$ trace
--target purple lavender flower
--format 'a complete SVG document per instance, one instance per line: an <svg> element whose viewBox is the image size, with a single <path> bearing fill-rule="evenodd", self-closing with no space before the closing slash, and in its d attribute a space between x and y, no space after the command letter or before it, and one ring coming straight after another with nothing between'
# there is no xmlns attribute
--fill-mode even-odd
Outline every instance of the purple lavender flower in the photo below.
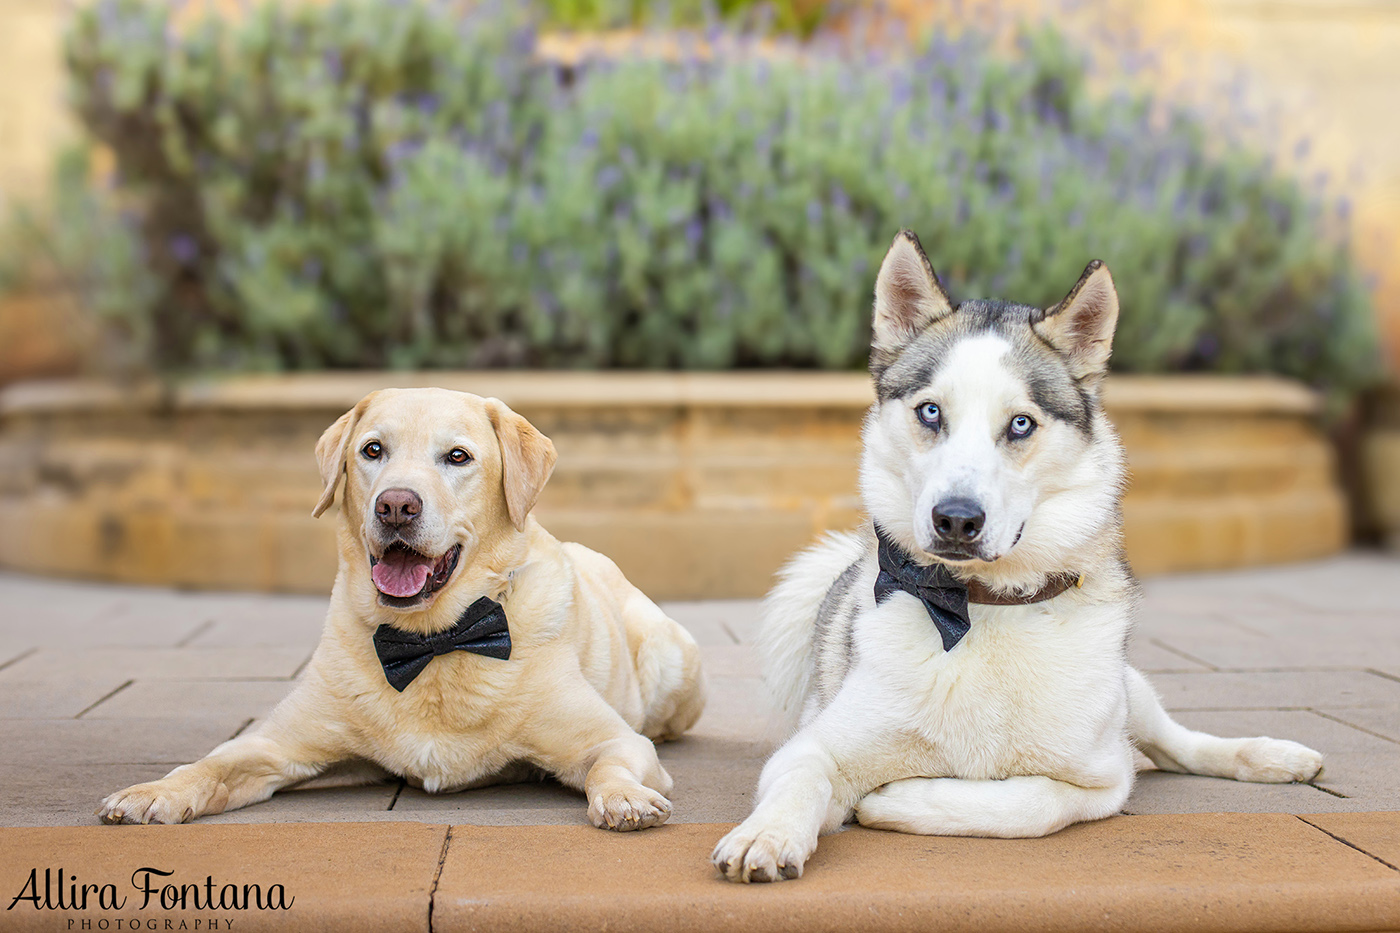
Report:
<svg viewBox="0 0 1400 933"><path fill-rule="evenodd" d="M599 191L608 191L623 180L624 174L621 168L615 164L608 163L602 166L599 170L596 177L596 184Z"/></svg>
<svg viewBox="0 0 1400 933"><path fill-rule="evenodd" d="M185 233L177 233L171 237L168 243L168 249L171 256L178 265L185 267L193 265L199 257L200 251L198 244L194 237Z"/></svg>
<svg viewBox="0 0 1400 933"><path fill-rule="evenodd" d="M848 213L850 209L851 204L849 196L843 187L839 183L832 186L830 196L830 200L833 208L840 213Z"/></svg>

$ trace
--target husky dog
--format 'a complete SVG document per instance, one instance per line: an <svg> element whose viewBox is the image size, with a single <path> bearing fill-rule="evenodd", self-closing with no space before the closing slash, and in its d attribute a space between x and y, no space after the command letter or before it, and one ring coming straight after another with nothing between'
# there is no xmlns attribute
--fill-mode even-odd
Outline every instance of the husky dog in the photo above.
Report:
<svg viewBox="0 0 1400 933"><path fill-rule="evenodd" d="M1297 743L1267 738L1224 739L1189 730L1170 719L1145 677L1126 663L1125 649L1137 586L1122 556L1120 498L1126 474L1123 450L1101 407L1101 393L1119 308L1108 267L1093 261L1064 300L1047 310L994 300L949 301L913 233L897 236L876 277L871 365L878 397L865 420L860 484L872 528L828 537L789 564L767 601L764 640L767 682L797 731L766 763L753 814L717 844L711 860L730 881L754 882L799 877L820 836L853 818L865 826L921 834L1033 838L1119 812L1135 779L1135 747L1164 770L1271 783L1311 780L1321 769L1321 754Z"/></svg>

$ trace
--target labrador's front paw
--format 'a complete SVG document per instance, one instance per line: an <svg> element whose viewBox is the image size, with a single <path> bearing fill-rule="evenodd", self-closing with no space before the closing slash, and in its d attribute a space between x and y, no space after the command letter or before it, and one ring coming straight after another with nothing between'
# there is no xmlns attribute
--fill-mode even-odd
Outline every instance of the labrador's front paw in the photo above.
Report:
<svg viewBox="0 0 1400 933"><path fill-rule="evenodd" d="M647 828L665 823L672 813L672 806L665 796L640 784L601 787L590 795L588 816L595 826L620 831L628 831Z"/></svg>
<svg viewBox="0 0 1400 933"><path fill-rule="evenodd" d="M724 837L713 850L711 860L723 876L733 882L771 882L800 877L806 860L815 847L794 838L782 829L757 825L751 818Z"/></svg>
<svg viewBox="0 0 1400 933"><path fill-rule="evenodd" d="M95 812L105 822L111 824L176 824L190 821L202 815L224 812L229 796L226 787L187 765L158 781L135 785L106 797Z"/></svg>
<svg viewBox="0 0 1400 933"><path fill-rule="evenodd" d="M158 781L136 785L110 795L103 800L96 813L105 822L111 824L173 824L187 822L202 814L200 802L190 789L177 786L177 782L165 779Z"/></svg>

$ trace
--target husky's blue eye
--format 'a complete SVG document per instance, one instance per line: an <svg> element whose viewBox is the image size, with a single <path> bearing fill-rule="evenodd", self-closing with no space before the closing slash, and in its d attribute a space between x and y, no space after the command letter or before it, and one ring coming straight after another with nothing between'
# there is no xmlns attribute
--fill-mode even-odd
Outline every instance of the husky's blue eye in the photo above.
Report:
<svg viewBox="0 0 1400 933"><path fill-rule="evenodd" d="M1024 415L1018 415L1011 420L1008 429L1008 435L1011 440L1022 439L1028 436L1033 432L1037 425L1035 421L1028 416Z"/></svg>
<svg viewBox="0 0 1400 933"><path fill-rule="evenodd" d="M941 413L939 408L936 404L930 403L924 403L916 409L917 416L922 423L932 428L936 428L940 427L941 421Z"/></svg>

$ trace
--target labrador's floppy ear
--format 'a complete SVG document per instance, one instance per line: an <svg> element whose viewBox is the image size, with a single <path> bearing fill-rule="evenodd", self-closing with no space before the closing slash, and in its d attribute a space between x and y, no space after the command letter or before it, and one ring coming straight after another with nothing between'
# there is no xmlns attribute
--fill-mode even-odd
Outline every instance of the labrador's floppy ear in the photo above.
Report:
<svg viewBox="0 0 1400 933"><path fill-rule="evenodd" d="M895 353L930 324L952 313L955 309L939 281L917 237L912 231L902 230L896 237L882 262L876 281L872 328L872 347L878 354L887 355Z"/></svg>
<svg viewBox="0 0 1400 933"><path fill-rule="evenodd" d="M333 503L336 489L345 470L347 448L357 422L376 393L370 393L353 408L342 415L325 431L316 444L315 452L323 484L322 494L313 511L313 517L320 517Z"/></svg>
<svg viewBox="0 0 1400 933"><path fill-rule="evenodd" d="M523 530L528 516L550 476L557 460L557 454L553 442L521 416L497 399L487 399L490 418L495 429L502 453L504 494L510 519L518 530Z"/></svg>
<svg viewBox="0 0 1400 933"><path fill-rule="evenodd" d="M1068 358L1071 374L1077 379L1102 376L1107 371L1119 309L1118 296L1109 270L1101 260L1094 260L1088 264L1079 280L1063 300L1045 312L1033 325L1038 334Z"/></svg>

